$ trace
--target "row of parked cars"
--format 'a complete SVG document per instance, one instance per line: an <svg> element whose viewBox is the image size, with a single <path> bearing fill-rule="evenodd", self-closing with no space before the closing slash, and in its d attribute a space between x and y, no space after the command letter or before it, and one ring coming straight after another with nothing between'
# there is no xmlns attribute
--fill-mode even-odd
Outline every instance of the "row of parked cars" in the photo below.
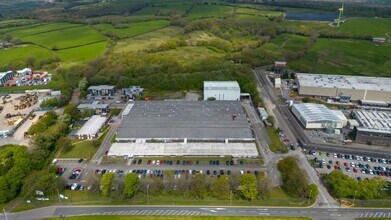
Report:
<svg viewBox="0 0 391 220"><path fill-rule="evenodd" d="M195 164L196 165L200 165L200 161L198 160L195 161L191 160L167 160L148 160L146 164L149 165L155 166L166 165L191 165ZM209 165L214 166L218 166L220 165L220 161L218 160L210 160L209 163ZM132 161L133 166L134 165L138 164L138 165L142 164L143 160L141 159L136 159ZM235 165L235 162L232 160L228 160L224 162L226 166L230 166ZM241 159L238 164L243 165L244 163Z"/></svg>

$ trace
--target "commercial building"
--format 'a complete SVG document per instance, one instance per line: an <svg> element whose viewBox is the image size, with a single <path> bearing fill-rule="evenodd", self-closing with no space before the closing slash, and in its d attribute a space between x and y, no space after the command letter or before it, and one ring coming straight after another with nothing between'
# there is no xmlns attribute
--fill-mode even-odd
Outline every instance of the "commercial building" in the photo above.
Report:
<svg viewBox="0 0 391 220"><path fill-rule="evenodd" d="M175 156L223 156L246 157L256 157L258 154L253 135L242 107L240 101L148 101L137 101L129 104L126 108L126 114L123 115L123 121L118 130L116 138L110 150L108 155L115 156L161 156L166 155Z"/></svg>
<svg viewBox="0 0 391 220"><path fill-rule="evenodd" d="M391 78L373 77L351 76L332 75L312 74L299 73L295 75L298 86L299 94L301 95L320 96L333 97L350 96L350 100L361 100L384 101L391 101Z"/></svg>
<svg viewBox="0 0 391 220"><path fill-rule="evenodd" d="M263 121L267 119L269 115L268 114L265 109L266 108L258 107L257 109L261 119Z"/></svg>
<svg viewBox="0 0 391 220"><path fill-rule="evenodd" d="M5 72L0 72L0 85L2 85L6 84L6 83L9 79L13 77L13 73L12 71L9 71Z"/></svg>
<svg viewBox="0 0 391 220"><path fill-rule="evenodd" d="M110 96L114 95L115 89L114 91L114 86L106 85L100 85L98 86L91 86L87 88L88 95L93 96Z"/></svg>
<svg viewBox="0 0 391 220"><path fill-rule="evenodd" d="M359 126L356 126L353 131L353 135L356 141L359 142L376 144L387 145L391 145L391 111L385 111L363 110L354 110L352 114L357 121L359 122Z"/></svg>
<svg viewBox="0 0 391 220"><path fill-rule="evenodd" d="M275 87L276 89L281 87L281 78L275 78L274 81Z"/></svg>
<svg viewBox="0 0 391 220"><path fill-rule="evenodd" d="M107 104L100 103L99 101L95 101L91 103L83 103L78 105L77 108L79 111L80 112L85 112L87 110L93 110L94 112L94 114L98 114L107 113L109 112L109 105Z"/></svg>
<svg viewBox="0 0 391 220"><path fill-rule="evenodd" d="M24 75L28 75L32 74L32 69L30 68L25 68L21 70L19 70L15 71L19 74Z"/></svg>
<svg viewBox="0 0 391 220"><path fill-rule="evenodd" d="M98 137L98 134L99 132L106 122L107 119L108 118L97 115L93 115L76 133L76 135L78 139L93 139Z"/></svg>
<svg viewBox="0 0 391 220"><path fill-rule="evenodd" d="M329 109L324 105L320 104L308 103L302 104L292 104L292 112L300 122L304 128L309 129L322 129L329 128L338 129L344 127L347 123L347 119L342 113L338 113L334 112Z"/></svg>
<svg viewBox="0 0 391 220"><path fill-rule="evenodd" d="M240 100L240 87L237 81L204 81L204 100L209 100L207 99L214 98L215 100L222 101L233 101Z"/></svg>

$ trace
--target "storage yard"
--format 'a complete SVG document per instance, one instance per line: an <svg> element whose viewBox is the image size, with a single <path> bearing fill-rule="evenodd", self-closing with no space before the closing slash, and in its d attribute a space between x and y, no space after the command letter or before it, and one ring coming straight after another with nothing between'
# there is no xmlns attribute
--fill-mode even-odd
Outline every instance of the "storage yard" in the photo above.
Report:
<svg viewBox="0 0 391 220"><path fill-rule="evenodd" d="M296 76L296 81L298 85L298 90L300 95L335 97L344 96L350 96L350 100L361 100L380 101L391 102L391 78L373 77L350 76L330 75L317 74L297 73Z"/></svg>
<svg viewBox="0 0 391 220"><path fill-rule="evenodd" d="M0 116L1 121L0 124L0 131L7 131L12 129L22 122L23 118L32 110L39 107L38 96L34 95L22 94L9 94L11 95L2 96L0 99L1 104L0 105L0 111L1 109Z"/></svg>

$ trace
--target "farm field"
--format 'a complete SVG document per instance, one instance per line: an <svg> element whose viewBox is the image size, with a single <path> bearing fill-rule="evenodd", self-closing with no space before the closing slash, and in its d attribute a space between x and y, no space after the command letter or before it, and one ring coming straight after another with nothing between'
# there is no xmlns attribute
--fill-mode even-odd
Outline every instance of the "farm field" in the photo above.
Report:
<svg viewBox="0 0 391 220"><path fill-rule="evenodd" d="M340 26L339 30L348 32L354 35L369 36L385 37L387 32L391 37L391 19L381 18L383 19L367 18L351 18L353 19L348 19L345 23Z"/></svg>
<svg viewBox="0 0 391 220"><path fill-rule="evenodd" d="M81 26L80 24L62 23L52 23L48 24L41 24L37 25L25 26L22 28L17 28L17 30L13 31L12 32L12 28L8 33L15 37L20 37L18 38L26 37L43 33L45 33L58 30L70 28Z"/></svg>
<svg viewBox="0 0 391 220"><path fill-rule="evenodd" d="M85 45L98 42L105 41L107 38L99 33L99 32L88 26L82 26L78 27L63 29L51 32L43 33L24 37L20 38L25 42L31 42L49 49L62 49L79 46Z"/></svg>
<svg viewBox="0 0 391 220"><path fill-rule="evenodd" d="M32 45L23 45L22 47L7 49L9 50L0 50L0 69L6 70L4 67L8 64L12 62L20 62L24 63L26 59L26 58L31 57L36 58L34 59L38 61L41 60L51 58L54 56L51 52L45 49L38 46Z"/></svg>
<svg viewBox="0 0 391 220"><path fill-rule="evenodd" d="M305 72L309 72L329 74L354 75L361 75L383 77L391 77L391 47L387 46L375 46L372 42L359 40L345 39L318 39L314 45L310 49L308 53L301 59L294 61L288 63L289 67Z"/></svg>
<svg viewBox="0 0 391 220"><path fill-rule="evenodd" d="M262 16L266 17L271 16L279 16L283 14L282 12L274 11L263 11L254 9L244 8L238 8L235 12L235 13L240 14L245 14L249 15Z"/></svg>
<svg viewBox="0 0 391 220"><path fill-rule="evenodd" d="M251 15L243 14L235 14L234 17L235 20L241 22L250 22L267 23L271 21L266 17L262 16Z"/></svg>
<svg viewBox="0 0 391 220"><path fill-rule="evenodd" d="M118 41L115 47L114 48L114 52L119 53L124 52L131 51L135 52L144 50L149 49L153 46L155 47L176 36L180 33L181 29L177 27L170 26L168 27L167 27L143 34L133 37L125 39Z"/></svg>
<svg viewBox="0 0 391 220"><path fill-rule="evenodd" d="M303 47L304 47L308 39L308 37L292 34L281 34L274 38L269 41L269 43L275 44L279 46L282 49L292 51L294 52L299 50Z"/></svg>
<svg viewBox="0 0 391 220"><path fill-rule="evenodd" d="M223 18L232 15L234 11L234 7L229 6L211 5L195 5L191 10L187 18L192 19L211 18L211 17L218 18Z"/></svg>
<svg viewBox="0 0 391 220"><path fill-rule="evenodd" d="M185 11L190 8L191 4L190 2L175 2L173 3L160 3L153 4L150 6L144 8L132 14L133 15L166 15L174 13L177 14L184 14Z"/></svg>
<svg viewBox="0 0 391 220"><path fill-rule="evenodd" d="M103 53L105 51L107 43L105 42L100 42L93 44L67 49L55 51L55 52L62 61L69 62L67 61L80 62L87 61L95 58L99 55Z"/></svg>
<svg viewBox="0 0 391 220"><path fill-rule="evenodd" d="M165 27L169 25L169 21L165 20L157 20L155 21L148 21L144 22L128 23L124 24L124 28L116 28L110 24L101 24L97 25L98 28L103 30L105 32L110 32L121 38L131 37L158 29Z"/></svg>

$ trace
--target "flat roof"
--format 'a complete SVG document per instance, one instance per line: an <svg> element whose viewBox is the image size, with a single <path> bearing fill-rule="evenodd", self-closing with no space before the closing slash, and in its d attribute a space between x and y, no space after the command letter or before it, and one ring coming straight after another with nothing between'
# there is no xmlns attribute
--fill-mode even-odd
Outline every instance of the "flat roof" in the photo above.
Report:
<svg viewBox="0 0 391 220"><path fill-rule="evenodd" d="M324 105L320 104L310 103L303 103L301 104L293 104L292 107L296 109L299 113L305 120L307 122L330 121L340 121L339 117L336 116L334 112L333 112Z"/></svg>
<svg viewBox="0 0 391 220"><path fill-rule="evenodd" d="M124 118L122 123L118 130L117 136L117 140L136 139L182 139L186 138L199 140L212 139L237 139L254 140L245 114L239 101L146 101L135 101L128 115ZM234 121L232 116L236 116Z"/></svg>
<svg viewBox="0 0 391 220"><path fill-rule="evenodd" d="M240 92L240 87L237 81L204 81L204 90L233 90L237 91L238 89Z"/></svg>
<svg viewBox="0 0 391 220"><path fill-rule="evenodd" d="M365 131L383 133L391 134L391 111L368 110L354 110L353 113L354 117L356 118L360 125L357 129L361 131Z"/></svg>
<svg viewBox="0 0 391 220"><path fill-rule="evenodd" d="M258 156L258 151L257 151L255 143L113 143L108 153L108 156L129 156L133 155L138 156L173 156L171 155L180 156L224 156L247 157L254 157Z"/></svg>
<svg viewBox="0 0 391 220"><path fill-rule="evenodd" d="M83 103L78 105L77 108L80 109L101 109L108 108L108 104L103 104L98 102L100 101L95 101L91 103Z"/></svg>
<svg viewBox="0 0 391 220"><path fill-rule="evenodd" d="M99 130L105 123L107 119L108 118L104 117L98 115L94 115L77 131L76 135L93 135L97 134Z"/></svg>
<svg viewBox="0 0 391 220"><path fill-rule="evenodd" d="M332 88L355 89L367 90L382 91L391 91L391 78L379 77L372 77L354 76L332 75L319 74L301 73L297 73L296 77L299 82L300 86L317 87Z"/></svg>
<svg viewBox="0 0 391 220"><path fill-rule="evenodd" d="M106 89L114 89L114 86L108 85L99 85L97 86L91 86L87 88L90 89L99 90Z"/></svg>

